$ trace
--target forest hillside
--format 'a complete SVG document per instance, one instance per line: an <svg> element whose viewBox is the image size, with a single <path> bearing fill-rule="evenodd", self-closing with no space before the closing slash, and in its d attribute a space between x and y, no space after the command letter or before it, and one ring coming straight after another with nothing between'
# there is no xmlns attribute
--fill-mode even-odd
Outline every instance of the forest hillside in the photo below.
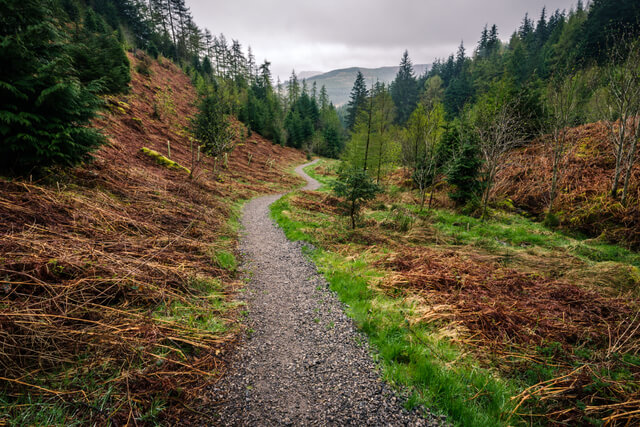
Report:
<svg viewBox="0 0 640 427"><path fill-rule="evenodd" d="M131 92L105 98L108 107L92 125L109 138L91 162L69 169L56 169L39 177L0 178L1 199L0 269L2 280L0 375L6 385L0 393L4 414L0 420L24 424L114 423L167 421L173 423L194 413L184 408L197 406L200 389L223 373L227 354L239 331L234 293L237 288L236 231L240 202L257 194L280 191L300 184L288 169L305 159L299 151L275 145L254 133L249 137L241 124L236 147L219 166L219 173L213 177L213 159L205 157L191 180L187 169L192 167L189 120L196 112L197 95L189 77L168 59L154 60L139 50L127 56L131 64Z"/></svg>

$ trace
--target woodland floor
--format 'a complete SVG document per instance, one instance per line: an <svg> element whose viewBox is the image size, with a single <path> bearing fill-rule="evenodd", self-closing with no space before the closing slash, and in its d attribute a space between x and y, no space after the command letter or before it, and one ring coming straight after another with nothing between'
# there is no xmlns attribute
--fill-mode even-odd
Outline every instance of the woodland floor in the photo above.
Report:
<svg viewBox="0 0 640 427"><path fill-rule="evenodd" d="M375 366L367 340L345 314L343 305L304 253L305 245L287 240L284 233L269 217L269 206L281 196L270 195L254 199L245 206L242 219L244 231L241 241L241 248L245 261L244 267L248 282L244 299L248 306L248 332L233 361L231 370L222 382L211 389L212 408L218 423L229 425L440 425L441 419L429 415L425 417L417 409L409 413L403 406L403 400L382 380ZM295 170L307 180L306 190L316 190L320 184L305 174L300 166Z"/></svg>
<svg viewBox="0 0 640 427"><path fill-rule="evenodd" d="M406 407L421 406L446 415L449 423L467 426L514 425L637 425L639 420L640 361L639 254L618 245L550 229L506 208L491 209L491 218L485 222L452 209L445 188L435 192L432 209L420 209L419 200L406 173L396 170L385 182L386 191L362 211L355 231L351 228L342 203L329 192L335 175L336 162L324 161L305 170L324 185L319 190L290 193L271 205L271 213L290 239L312 244L311 258L347 308L346 312L368 337L387 382L409 394Z"/></svg>

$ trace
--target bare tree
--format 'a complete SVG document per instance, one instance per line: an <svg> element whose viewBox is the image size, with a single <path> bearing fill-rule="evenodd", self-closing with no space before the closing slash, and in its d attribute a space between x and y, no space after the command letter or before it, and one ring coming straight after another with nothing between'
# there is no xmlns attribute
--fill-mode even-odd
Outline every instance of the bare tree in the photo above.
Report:
<svg viewBox="0 0 640 427"><path fill-rule="evenodd" d="M640 136L640 132L638 124L638 115L640 115L640 40L629 43L622 43L614 47L611 52L611 65L606 68L606 86L596 99L598 111L608 129L615 160L615 167L611 191L611 196L617 199L621 178L624 173L621 203L625 204L627 200L629 183L633 166L636 160L638 140Z"/></svg>
<svg viewBox="0 0 640 427"><path fill-rule="evenodd" d="M413 170L412 178L420 193L420 205L422 210L424 206L426 190L431 187L431 195L429 203L429 209L431 206L433 190L436 181L437 165L437 149L444 123L444 111L441 104L434 104L428 111L421 103L412 114L408 122L407 132L403 147L405 164L411 166Z"/></svg>
<svg viewBox="0 0 640 427"><path fill-rule="evenodd" d="M518 145L522 136L522 126L519 118L512 103L506 101L506 96L496 95L488 95L476 105L474 127L478 137L479 147L483 157L484 177L484 184L482 202L482 220L486 218L488 202L497 173L505 166L505 158L509 151Z"/></svg>
<svg viewBox="0 0 640 427"><path fill-rule="evenodd" d="M558 181L560 180L560 166L566 158L568 150L567 131L575 119L578 103L580 84L580 75L571 75L562 80L556 80L549 85L546 92L546 100L545 107L547 111L548 119L545 130L550 132L550 138L544 139L550 159L552 167L552 179L549 198L548 212L553 214L553 205L556 197Z"/></svg>
<svg viewBox="0 0 640 427"><path fill-rule="evenodd" d="M385 135L393 120L394 108L393 101L391 97L389 89L383 84L376 85L376 93L374 94L376 106L375 110L375 119L374 119L378 126L378 137L377 169L376 184L380 183L383 161L388 147L386 135Z"/></svg>

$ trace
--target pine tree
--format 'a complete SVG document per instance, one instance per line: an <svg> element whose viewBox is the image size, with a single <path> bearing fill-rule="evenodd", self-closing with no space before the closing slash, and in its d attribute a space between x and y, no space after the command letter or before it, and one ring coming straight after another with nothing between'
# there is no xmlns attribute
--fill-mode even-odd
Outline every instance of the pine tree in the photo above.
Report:
<svg viewBox="0 0 640 427"><path fill-rule="evenodd" d="M75 72L67 51L69 44L64 35L59 29L62 25L54 21L54 3L49 0L6 0L0 19L0 56L5 64L0 69L0 136L2 140L0 147L0 170L16 173L27 173L33 168L58 164L73 164L86 158L88 153L103 142L103 137L94 129L88 126L100 103L99 99L73 76Z"/></svg>
<svg viewBox="0 0 640 427"><path fill-rule="evenodd" d="M327 91L325 85L323 84L320 91L319 99L320 107L323 111L327 109L330 103Z"/></svg>
<svg viewBox="0 0 640 427"><path fill-rule="evenodd" d="M486 56L487 47L488 39L488 28L486 23L481 34L481 37L478 43L478 47L476 51L477 56L482 58Z"/></svg>
<svg viewBox="0 0 640 427"><path fill-rule="evenodd" d="M497 51L500 46L500 41L498 37L498 32L497 25L493 24L490 31L487 42L487 53L489 56L493 55Z"/></svg>
<svg viewBox="0 0 640 427"><path fill-rule="evenodd" d="M350 99L348 103L347 110L348 115L347 118L347 127L349 130L353 130L359 113L365 106L368 93L364 77L360 70L358 72L353 87L350 94Z"/></svg>
<svg viewBox="0 0 640 427"><path fill-rule="evenodd" d="M295 70L292 70L291 76L290 76L288 84L288 99L289 105L293 106L297 101L300 95L300 86Z"/></svg>
<svg viewBox="0 0 640 427"><path fill-rule="evenodd" d="M92 84L97 88L99 93L110 94L128 91L128 85L131 79L130 72L130 63L122 47L116 38L108 31L102 18L94 13L92 9L87 9L82 31L74 38L74 42L69 47L69 52L73 60L74 67L81 82L85 85Z"/></svg>
<svg viewBox="0 0 640 427"><path fill-rule="evenodd" d="M258 71L256 67L255 57L252 51L252 50L251 46L248 46L247 61L247 63L248 73L250 77L254 77L256 76Z"/></svg>
<svg viewBox="0 0 640 427"><path fill-rule="evenodd" d="M448 196L459 206L462 206L468 203L477 206L482 188L479 180L480 170L482 165L479 148L472 134L464 120L457 120L454 125L447 128L442 138L441 146L452 155L448 165L446 177L447 182L453 187Z"/></svg>
<svg viewBox="0 0 640 427"><path fill-rule="evenodd" d="M401 125L405 123L415 108L418 100L418 86L417 81L414 75L413 67L407 51L405 49L397 75L391 86L391 93L396 109L396 123Z"/></svg>

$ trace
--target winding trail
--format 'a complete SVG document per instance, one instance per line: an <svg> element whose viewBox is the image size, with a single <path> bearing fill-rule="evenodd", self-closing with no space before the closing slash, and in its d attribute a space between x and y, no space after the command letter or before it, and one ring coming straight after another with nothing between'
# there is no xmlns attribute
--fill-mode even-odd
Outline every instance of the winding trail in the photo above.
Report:
<svg viewBox="0 0 640 427"><path fill-rule="evenodd" d="M223 425L438 425L438 419L405 410L399 397L381 380L373 362L366 339L344 313L343 306L313 265L302 253L302 243L288 241L283 232L270 218L268 206L283 195L271 195L254 199L245 205L242 220L244 230L241 241L245 269L250 278L244 297L248 306L250 332L240 345L228 374L212 391L217 401L214 407L216 422ZM313 162L296 168L296 172L307 180L306 191L320 188L319 183L301 170Z"/></svg>

